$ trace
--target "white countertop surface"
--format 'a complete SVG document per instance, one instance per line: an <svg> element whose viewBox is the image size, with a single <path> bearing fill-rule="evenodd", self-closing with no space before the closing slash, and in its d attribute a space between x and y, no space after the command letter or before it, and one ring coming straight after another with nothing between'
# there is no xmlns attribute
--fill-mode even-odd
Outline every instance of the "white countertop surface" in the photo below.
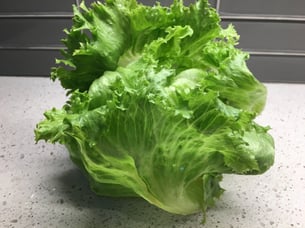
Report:
<svg viewBox="0 0 305 228"><path fill-rule="evenodd" d="M172 215L157 208L140 199L98 197L90 191L86 180L70 160L64 147L60 145L53 145L42 142L35 144L33 131L39 120L43 119L43 112L52 107L61 107L66 100L64 91L58 83L54 83L47 78L0 77L0 227L60 227L86 228L105 227L114 228L118 227L135 228L157 227L172 228L194 228L199 227L214 228L247 228L272 227L276 228L305 227L305 85L295 84L266 84L269 92L266 108L257 121L264 125L269 125L273 128L270 132L274 137L276 145L276 158L274 166L265 174L258 176L248 176L226 175L222 184L226 191L214 208L208 210L206 225L201 224L202 217L201 213L189 216Z"/></svg>

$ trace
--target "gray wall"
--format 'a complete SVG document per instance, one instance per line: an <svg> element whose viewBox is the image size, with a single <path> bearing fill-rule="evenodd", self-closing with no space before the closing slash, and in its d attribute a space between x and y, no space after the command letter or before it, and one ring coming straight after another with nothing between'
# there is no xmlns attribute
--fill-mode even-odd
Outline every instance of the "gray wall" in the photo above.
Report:
<svg viewBox="0 0 305 228"><path fill-rule="evenodd" d="M15 75L44 76L49 75L50 69L55 63L54 58L60 56L59 49L63 47L59 40L64 37L63 29L67 27L71 26L72 8L72 4L76 4L76 0L8 0L10 1L0 0L0 75Z"/></svg>
<svg viewBox="0 0 305 228"><path fill-rule="evenodd" d="M248 66L258 78L264 81L291 82L305 82L305 0L299 0L221 0L210 0L211 4L218 10L222 18L222 23L225 28L230 22L234 24L241 37L239 47L249 52L251 56ZM0 75L12 75L45 76L49 75L50 69L54 64L54 58L60 57L59 50L63 47L59 40L64 37L63 29L71 26L71 4L77 4L79 0L13 0L7 1L1 0L0 5ZM161 0L162 4L170 4L172 0ZM154 0L141 0L148 4L153 4ZM87 5L94 0L86 0ZM187 4L193 0L185 0Z"/></svg>

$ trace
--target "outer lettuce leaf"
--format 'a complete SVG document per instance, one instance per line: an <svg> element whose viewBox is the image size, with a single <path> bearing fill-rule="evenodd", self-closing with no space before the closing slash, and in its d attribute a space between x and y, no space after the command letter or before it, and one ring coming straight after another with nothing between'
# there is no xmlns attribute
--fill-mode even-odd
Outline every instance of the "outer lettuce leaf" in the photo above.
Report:
<svg viewBox="0 0 305 228"><path fill-rule="evenodd" d="M61 60L67 67L59 66L53 70L53 79L58 78L62 84L71 93L68 103L60 110L53 109L45 113L46 119L39 123L35 131L37 141L43 139L52 143L59 142L68 148L71 158L87 175L92 188L97 194L109 196L138 196L169 212L180 214L187 214L203 211L212 206L223 191L219 184L222 173L251 174L259 174L264 172L273 164L274 154L273 138L267 133L268 129L260 126L253 121L257 114L261 112L265 104L266 88L254 78L244 62L249 56L234 48L239 38L232 26L225 29L220 28L218 16L205 0L201 0L188 7L183 6L183 2L176 0L169 9L160 5L150 7L139 4L135 1L112 0L105 3L93 3L90 10L83 5L81 11L75 10L74 24L64 41L68 49L64 52L65 60ZM86 33L89 29L91 36Z"/></svg>

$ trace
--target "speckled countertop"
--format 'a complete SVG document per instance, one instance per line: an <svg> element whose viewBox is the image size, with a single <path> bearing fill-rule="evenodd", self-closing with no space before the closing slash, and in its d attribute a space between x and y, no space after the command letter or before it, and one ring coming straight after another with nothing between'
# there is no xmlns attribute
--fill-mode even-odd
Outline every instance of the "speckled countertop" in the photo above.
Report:
<svg viewBox="0 0 305 228"><path fill-rule="evenodd" d="M59 145L52 145L41 142L35 145L33 131L37 122L43 118L42 112L52 107L61 107L65 100L65 93L57 83L53 83L47 78L28 78L0 77L0 227L60 227L87 228L104 227L114 228L118 227L135 228L155 227L174 228L182 227L193 228L199 227L216 228L249 228L270 227L283 228L296 227L305 228L305 85L291 84L267 84L269 94L266 109L257 121L272 128L271 133L274 137L276 142L276 163L266 174L259 176L240 176L226 175L222 184L226 191L214 208L208 211L206 225L201 225L202 215L180 216L169 214L151 205L140 199L118 199L98 197L91 192L86 181L80 172L71 162L65 149Z"/></svg>

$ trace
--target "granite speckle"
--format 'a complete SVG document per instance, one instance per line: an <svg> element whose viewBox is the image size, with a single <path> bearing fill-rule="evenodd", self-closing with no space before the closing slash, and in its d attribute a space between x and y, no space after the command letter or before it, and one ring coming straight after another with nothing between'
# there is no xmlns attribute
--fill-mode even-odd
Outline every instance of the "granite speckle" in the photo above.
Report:
<svg viewBox="0 0 305 228"><path fill-rule="evenodd" d="M13 223L17 223L19 221L16 219L14 219L9 222Z"/></svg>
<svg viewBox="0 0 305 228"><path fill-rule="evenodd" d="M43 119L43 112L52 107L61 107L65 101L65 91L58 85L45 78L0 77L0 205L0 217L1 227L86 227L163 228L214 228L252 228L263 227L272 228L305 228L305 197L303 193L305 189L304 171L305 167L305 129L299 126L305 126L305 85L289 84L267 84L268 92L268 101L265 111L257 120L260 124L272 126L271 133L275 137L276 149L276 160L274 166L263 175L255 176L247 176L225 175L221 186L227 190L214 207L208 210L206 224L201 225L202 213L186 216L181 216L170 214L159 209L138 198L116 198L98 197L90 189L86 179L70 160L65 148L59 145L53 145L42 142L35 143L33 130L38 121Z"/></svg>

